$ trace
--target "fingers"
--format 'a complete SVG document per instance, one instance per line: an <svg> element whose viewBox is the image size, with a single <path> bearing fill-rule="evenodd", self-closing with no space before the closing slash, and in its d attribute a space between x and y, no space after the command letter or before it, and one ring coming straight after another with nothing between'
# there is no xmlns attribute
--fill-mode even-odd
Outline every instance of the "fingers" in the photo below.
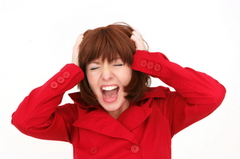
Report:
<svg viewBox="0 0 240 159"><path fill-rule="evenodd" d="M72 58L72 63L75 63L73 64L79 65L78 62L78 56L81 42L82 42L84 35L82 34L80 34L77 38L75 43L73 47Z"/></svg>
<svg viewBox="0 0 240 159"><path fill-rule="evenodd" d="M80 45L80 44L83 39L84 35L82 34L80 34L77 39L76 42L76 43Z"/></svg>
<svg viewBox="0 0 240 159"><path fill-rule="evenodd" d="M139 39L143 39L142 36L138 30L135 30L131 33Z"/></svg>
<svg viewBox="0 0 240 159"><path fill-rule="evenodd" d="M74 45L75 47L79 47L79 46L83 39L84 35L82 34L80 34L77 38L77 39Z"/></svg>
<svg viewBox="0 0 240 159"><path fill-rule="evenodd" d="M79 47L83 39L84 35L82 34L80 34L77 38L75 43L73 47L73 51L77 51L78 52L79 51Z"/></svg>
<svg viewBox="0 0 240 159"><path fill-rule="evenodd" d="M135 42L136 48L136 50L146 50L145 41L143 39L141 34L136 30L135 29L132 33L131 39Z"/></svg>

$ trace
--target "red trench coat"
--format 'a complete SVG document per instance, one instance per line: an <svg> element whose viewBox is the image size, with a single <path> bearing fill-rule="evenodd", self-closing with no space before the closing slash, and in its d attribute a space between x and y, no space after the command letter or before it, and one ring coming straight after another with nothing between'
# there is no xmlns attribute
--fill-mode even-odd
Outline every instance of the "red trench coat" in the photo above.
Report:
<svg viewBox="0 0 240 159"><path fill-rule="evenodd" d="M175 134L188 126L212 113L221 103L225 95L225 88L215 80L206 74L196 71L190 68L184 68L170 61L161 53L150 53L146 51L137 51L134 56L134 61L131 69L137 70L158 78L176 90L172 91L164 87L158 87L149 89L141 100L134 103L116 119L112 117L105 111L101 109L89 112L81 108L82 103L80 93L69 94L75 104L67 104L60 106L63 95L66 91L77 85L84 75L81 69L73 64L68 64L42 86L35 89L24 99L15 112L12 117L12 124L16 126L21 132L27 135L42 139L55 140L70 142L73 146L75 159L88 159L92 158L105 159L109 158L120 159L171 159L171 139Z"/></svg>

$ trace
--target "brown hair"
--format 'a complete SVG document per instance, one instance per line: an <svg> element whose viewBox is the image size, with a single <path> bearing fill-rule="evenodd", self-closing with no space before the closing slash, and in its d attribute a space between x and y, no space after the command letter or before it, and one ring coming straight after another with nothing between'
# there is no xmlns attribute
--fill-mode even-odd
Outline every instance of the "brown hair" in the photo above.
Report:
<svg viewBox="0 0 240 159"><path fill-rule="evenodd" d="M79 65L82 70L86 75L86 66L91 62L96 59L101 58L104 62L105 58L109 63L113 61L116 57L120 57L123 62L131 67L133 60L133 56L136 51L136 48L134 43L130 38L132 34L133 29L129 25L125 23L115 23L104 27L100 27L92 30L88 30L84 33L84 37L80 45L79 55L78 58ZM125 98L129 100L130 102L134 102L140 99L147 90L149 85L150 79L149 75L138 71L132 70L132 78L128 85L125 87L124 91L128 94ZM99 104L88 83L87 77L83 77L85 78L78 84L79 89L80 88L82 100L88 105L99 105Z"/></svg>

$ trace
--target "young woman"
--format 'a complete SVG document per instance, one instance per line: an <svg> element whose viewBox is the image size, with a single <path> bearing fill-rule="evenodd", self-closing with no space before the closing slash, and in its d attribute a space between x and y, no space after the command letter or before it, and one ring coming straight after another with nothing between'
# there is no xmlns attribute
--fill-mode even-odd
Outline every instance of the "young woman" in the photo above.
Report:
<svg viewBox="0 0 240 159"><path fill-rule="evenodd" d="M189 68L184 68L175 63L171 62L164 54L157 52L151 53L147 51L141 35L126 24L114 24L108 26L86 31L84 34L79 36L73 50L72 63L65 66L55 75L43 85L33 90L22 102L12 116L12 124L16 126L21 132L27 135L42 139L53 140L57 140L69 142L73 145L75 159L86 158L123 158L127 159L152 158L171 159L171 138L181 130L205 117L214 111L221 103L225 95L225 89L218 81L207 75ZM75 103L59 106L65 92L76 85L78 85L81 91L69 95ZM167 88L161 86L154 88L149 88L149 76L157 77L177 91L171 91Z"/></svg>

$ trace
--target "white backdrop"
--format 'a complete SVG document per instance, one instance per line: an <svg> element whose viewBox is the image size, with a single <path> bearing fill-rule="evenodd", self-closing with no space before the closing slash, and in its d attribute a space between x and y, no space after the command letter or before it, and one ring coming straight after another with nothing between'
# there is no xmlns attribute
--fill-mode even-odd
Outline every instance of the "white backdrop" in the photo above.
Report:
<svg viewBox="0 0 240 159"><path fill-rule="evenodd" d="M123 0L119 1L109 0L70 0L64 1L58 0L0 0L0 97L1 101L0 112L0 159L72 159L72 148L69 143L41 140L23 135L11 124L11 115L26 95L34 88L41 85L59 70L63 66L71 61L71 55L72 47L78 35L88 29L106 25L120 21L125 21L140 31L150 46L151 51L160 51L167 55L169 59L183 66L188 66L211 75L225 85L227 91L227 95L223 103L213 114L179 133L173 139L172 151L173 159L235 159L240 158L240 90L240 14L240 0L203 0L199 1L185 0ZM153 85L161 84L158 80L154 79ZM63 102L71 102L66 95ZM70 92L76 91L75 87Z"/></svg>

